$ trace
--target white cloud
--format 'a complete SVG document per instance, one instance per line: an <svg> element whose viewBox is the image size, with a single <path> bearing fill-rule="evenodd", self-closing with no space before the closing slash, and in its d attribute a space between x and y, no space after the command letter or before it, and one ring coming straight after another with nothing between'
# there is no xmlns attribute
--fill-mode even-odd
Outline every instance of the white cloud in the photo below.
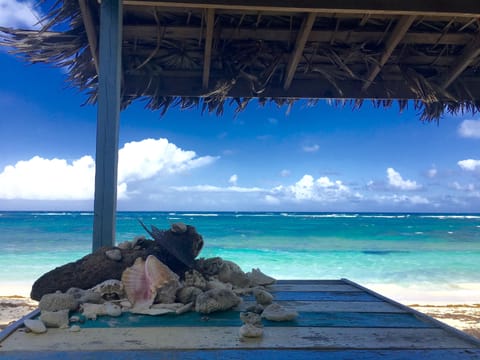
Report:
<svg viewBox="0 0 480 360"><path fill-rule="evenodd" d="M281 185L270 189L266 189L255 187L248 188L235 186L223 187L208 185L186 186L174 186L169 189L184 192L189 192L196 193L200 192L221 193L255 193L264 194L263 201L272 204L278 204L284 201L311 201L334 202L338 200L344 200L348 198L361 198L361 194L351 194L350 189L339 180L333 181L326 177L321 177L316 180L310 175L306 174L299 181L292 185L286 186Z"/></svg>
<svg viewBox="0 0 480 360"><path fill-rule="evenodd" d="M292 185L288 186L279 186L273 189L273 194L277 197L281 197L290 200L303 201L301 200L324 201L333 202L351 194L349 188L340 181L338 180L332 181L327 177L321 177L316 180L310 175L306 174L299 181Z"/></svg>
<svg viewBox="0 0 480 360"><path fill-rule="evenodd" d="M415 205L421 205L430 204L430 202L427 198L417 195L412 196L404 195L399 195L395 194L393 195L376 197L377 200L381 202L387 203L391 203L392 202L397 204L400 203L409 203Z"/></svg>
<svg viewBox="0 0 480 360"><path fill-rule="evenodd" d="M462 160L457 162L458 165L464 170L470 171L474 171L478 169L480 169L480 160L472 159L465 159L467 160Z"/></svg>
<svg viewBox="0 0 480 360"><path fill-rule="evenodd" d="M92 199L94 191L94 159L90 156L85 156L70 163L62 159L46 159L36 156L28 160L24 161L20 161L13 165L6 166L0 176L0 198L5 199L59 200L61 199L76 200Z"/></svg>
<svg viewBox="0 0 480 360"><path fill-rule="evenodd" d="M231 183L233 185L237 185L238 178L237 174L233 174L229 179L229 183Z"/></svg>
<svg viewBox="0 0 480 360"><path fill-rule="evenodd" d="M209 156L201 157L196 157L195 151L187 151L177 147L175 144L169 143L167 139L161 138L159 139L147 139L137 142L126 143L123 148L119 150L119 164L118 177L119 183L147 179L152 177L160 173L171 174L182 172L195 168L207 165L215 161L218 158Z"/></svg>
<svg viewBox="0 0 480 360"><path fill-rule="evenodd" d="M31 29L38 26L37 24L39 20L43 17L35 8L35 2L31 1L5 0L0 0L0 26L15 28L22 28Z"/></svg>
<svg viewBox="0 0 480 360"><path fill-rule="evenodd" d="M315 145L308 146L306 145L302 147L304 148L302 148L304 152L317 152L319 149L320 148L318 144L313 144Z"/></svg>
<svg viewBox="0 0 480 360"><path fill-rule="evenodd" d="M456 181L450 185L453 189L470 192L473 191L475 191L475 185L471 183L470 184L462 185Z"/></svg>
<svg viewBox="0 0 480 360"><path fill-rule="evenodd" d="M392 168L388 168L387 171L387 175L389 183L390 186L403 190L414 190L419 188L422 186L418 185L415 181L408 180L404 180L400 174Z"/></svg>
<svg viewBox="0 0 480 360"><path fill-rule="evenodd" d="M71 162L63 159L46 159L36 156L26 161L20 161L13 165L6 166L0 174L0 199L58 200L85 200L92 199L94 192L95 162L91 156L85 156ZM130 183L140 180L148 179L161 174L169 174L181 172L209 164L217 159L209 156L201 157L196 157L195 152L183 150L163 139L147 139L142 141L127 143L119 152L118 186L117 193L119 198L128 197L127 188Z"/></svg>
<svg viewBox="0 0 480 360"><path fill-rule="evenodd" d="M459 129L458 130L460 136L468 138L480 138L480 120L464 120L460 125Z"/></svg>
<svg viewBox="0 0 480 360"><path fill-rule="evenodd" d="M428 170L427 174L429 178L434 178L437 174L438 172L436 168L434 167L432 167L432 168Z"/></svg>
<svg viewBox="0 0 480 360"><path fill-rule="evenodd" d="M181 192L203 192L218 193L222 192L243 193L248 193L263 192L267 190L255 187L250 188L234 186L226 187L222 187L210 185L197 185L193 186L173 186L169 188Z"/></svg>

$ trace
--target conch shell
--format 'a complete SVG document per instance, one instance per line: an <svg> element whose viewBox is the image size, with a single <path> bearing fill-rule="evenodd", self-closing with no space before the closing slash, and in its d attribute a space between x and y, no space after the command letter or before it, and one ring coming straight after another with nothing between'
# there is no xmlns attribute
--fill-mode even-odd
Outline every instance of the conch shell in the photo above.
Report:
<svg viewBox="0 0 480 360"><path fill-rule="evenodd" d="M124 290L129 300L135 308L149 308L153 303L157 295L157 290L176 282L179 286L179 277L174 273L164 264L153 255L149 255L145 261L140 257L136 259L133 265L125 270L122 274L122 282L124 286Z"/></svg>

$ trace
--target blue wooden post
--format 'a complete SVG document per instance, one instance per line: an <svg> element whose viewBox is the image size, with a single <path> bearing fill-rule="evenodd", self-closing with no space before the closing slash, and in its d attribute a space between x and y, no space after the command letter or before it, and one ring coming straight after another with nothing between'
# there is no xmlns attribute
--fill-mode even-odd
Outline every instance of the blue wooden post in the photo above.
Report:
<svg viewBox="0 0 480 360"><path fill-rule="evenodd" d="M122 19L122 2L117 0L102 0L101 5L99 55L99 78L98 101L96 146L96 163L93 236L92 246L94 251L102 246L113 246L115 242L116 208L117 198L117 179L120 103L121 65Z"/></svg>

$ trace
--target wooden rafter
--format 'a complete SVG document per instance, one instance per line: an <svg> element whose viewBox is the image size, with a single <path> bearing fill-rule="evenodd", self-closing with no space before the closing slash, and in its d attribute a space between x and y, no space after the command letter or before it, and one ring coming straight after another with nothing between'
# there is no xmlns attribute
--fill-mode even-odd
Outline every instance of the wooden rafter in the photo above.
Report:
<svg viewBox="0 0 480 360"><path fill-rule="evenodd" d="M287 90L290 86L294 76L296 70L304 49L306 43L316 18L316 13L309 13L304 19L296 40L294 50L290 57L287 67L285 80L284 83L284 89Z"/></svg>
<svg viewBox="0 0 480 360"><path fill-rule="evenodd" d="M82 17L85 28L90 49L94 63L97 74L99 74L99 70L98 47L98 36L95 27L92 15L90 8L88 4L88 0L78 0L80 9L82 14Z"/></svg>
<svg viewBox="0 0 480 360"><path fill-rule="evenodd" d="M215 13L215 9L207 9L206 30L205 46L204 55L204 61L203 74L202 85L204 90L208 89L210 72L211 57L212 51L213 36Z"/></svg>
<svg viewBox="0 0 480 360"><path fill-rule="evenodd" d="M219 40L239 40L247 38L268 41L287 41L291 40L291 32L289 29L265 28L252 29L248 28L230 27L222 27L218 32ZM407 44L430 44L453 45L464 45L468 43L472 40L472 36L468 33L459 33L459 32L443 34L436 32L408 32L400 42ZM335 33L335 41L346 43L361 43L382 37L382 32L374 31L365 31L357 32L349 30L340 30ZM158 27L151 25L125 25L123 36L124 40L135 40L136 38L151 39L155 39L158 33ZM198 38L198 27L190 26L169 26L162 28L163 38L190 39ZM330 30L311 30L309 37L309 41L322 42L328 43L332 38L334 32Z"/></svg>
<svg viewBox="0 0 480 360"><path fill-rule="evenodd" d="M441 83L441 87L444 89L448 87L472 62L476 58L480 55L480 34L475 37L477 38L468 45L467 45L461 56L456 60L456 64L452 67L445 77Z"/></svg>
<svg viewBox="0 0 480 360"><path fill-rule="evenodd" d="M362 91L365 91L370 86L381 70L390 57L392 53L398 44L407 32L411 25L415 19L415 16L401 16L386 43L386 47L380 59L380 60L370 72L367 77L365 82L362 87Z"/></svg>
<svg viewBox="0 0 480 360"><path fill-rule="evenodd" d="M180 1L174 0L123 0L124 5L147 6L156 6L184 8L200 8L233 9L255 11L305 12L349 14L358 13L401 15L416 15L421 16L428 15L443 16L476 17L480 16L480 3L475 0L440 1L436 0L412 0L392 1L364 0L360 1L356 0L344 0L340 1L324 0L259 0L246 2L242 0L184 0Z"/></svg>

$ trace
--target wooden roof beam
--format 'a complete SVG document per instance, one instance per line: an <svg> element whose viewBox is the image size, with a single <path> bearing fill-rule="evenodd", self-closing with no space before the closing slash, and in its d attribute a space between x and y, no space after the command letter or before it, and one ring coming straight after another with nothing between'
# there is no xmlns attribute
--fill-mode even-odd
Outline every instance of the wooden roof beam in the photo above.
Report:
<svg viewBox="0 0 480 360"><path fill-rule="evenodd" d="M85 28L90 49L94 63L97 75L99 74L98 44L98 36L95 27L92 14L87 0L79 0L79 5L81 12L83 21Z"/></svg>
<svg viewBox="0 0 480 360"><path fill-rule="evenodd" d="M211 58L212 51L213 35L215 15L215 10L211 8L207 9L206 30L204 58L203 76L202 81L203 89L208 89L210 72Z"/></svg>
<svg viewBox="0 0 480 360"><path fill-rule="evenodd" d="M362 87L362 91L365 91L370 86L381 70L390 57L395 48L405 35L416 17L414 16L402 16L398 21L395 27L387 41L385 50L382 55L379 62L370 72L367 77L366 81Z"/></svg>
<svg viewBox="0 0 480 360"><path fill-rule="evenodd" d="M316 18L316 13L309 13L304 19L297 37L294 50L290 57L287 67L286 76L283 88L287 90L290 86L296 71L299 62L301 58L302 54Z"/></svg>
<svg viewBox="0 0 480 360"><path fill-rule="evenodd" d="M218 36L220 40L239 40L247 38L268 41L287 41L291 40L291 31L288 29L275 29L261 28L255 29L231 27L222 27L218 32ZM472 34L467 33L461 33L457 32L444 34L432 32L431 33L421 32L408 32L399 43L420 44L465 45L473 40ZM155 42L158 34L158 27L154 25L125 25L123 29L123 36L124 40L132 40L139 38ZM376 31L365 31L357 32L349 30L340 30L335 33L335 41L349 43L362 43L372 39L376 40L382 36L382 32ZM192 39L197 39L199 31L198 27L190 26L167 26L162 28L163 38ZM329 42L333 35L333 31L329 30L311 30L309 37L309 41L322 42ZM215 14L219 14L216 10Z"/></svg>
<svg viewBox="0 0 480 360"><path fill-rule="evenodd" d="M461 56L456 60L456 64L452 67L441 83L441 87L444 89L448 87L454 80L458 78L461 74L472 62L476 58L480 55L480 34L478 34L474 40L466 46Z"/></svg>
<svg viewBox="0 0 480 360"><path fill-rule="evenodd" d="M187 8L204 8L227 9L259 11L273 11L293 12L340 13L352 14L362 13L400 15L422 15L472 17L476 17L480 16L480 2L473 0L440 1L436 0L409 0L395 1L385 0L381 1L377 0L344 0L340 1L324 0L258 0L252 1L236 0L123 0L124 5L141 6L149 6Z"/></svg>

